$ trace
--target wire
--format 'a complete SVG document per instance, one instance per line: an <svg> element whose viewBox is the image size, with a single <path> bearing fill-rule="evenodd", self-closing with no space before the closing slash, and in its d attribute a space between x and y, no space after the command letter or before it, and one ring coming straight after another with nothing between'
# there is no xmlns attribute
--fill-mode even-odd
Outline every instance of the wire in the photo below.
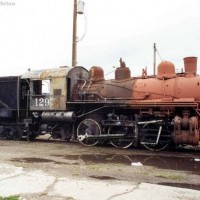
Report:
<svg viewBox="0 0 200 200"><path fill-rule="evenodd" d="M162 59L158 50L156 46L155 45L155 49L161 61L163 61L163 59Z"/></svg>
<svg viewBox="0 0 200 200"><path fill-rule="evenodd" d="M105 74L105 76L106 76L115 72L115 70L114 70L112 71L111 71ZM118 68L114 66L113 66L113 68Z"/></svg>
<svg viewBox="0 0 200 200"><path fill-rule="evenodd" d="M84 11L84 15L85 23L84 32L81 38L79 39L77 36L77 42L79 42L83 40L86 34L87 30L87 19Z"/></svg>
<svg viewBox="0 0 200 200"><path fill-rule="evenodd" d="M109 76L107 75L114 73L115 71L114 69L113 71L106 73L105 76Z"/></svg>

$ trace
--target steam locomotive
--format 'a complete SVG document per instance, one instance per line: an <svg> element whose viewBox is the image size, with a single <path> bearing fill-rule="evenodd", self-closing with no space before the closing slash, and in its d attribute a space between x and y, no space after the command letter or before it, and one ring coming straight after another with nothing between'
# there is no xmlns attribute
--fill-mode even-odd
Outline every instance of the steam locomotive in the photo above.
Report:
<svg viewBox="0 0 200 200"><path fill-rule="evenodd" d="M101 142L110 142L113 146L121 148L127 148L132 145L136 147L141 145L151 150L162 150L169 146L184 145L189 145L198 146L200 138L199 128L200 104L200 76L197 75L197 57L186 57L184 60L185 71L181 73L175 73L175 68L174 64L168 61L164 61L158 65L156 76L148 76L145 69L140 77L131 77L130 69L126 66L125 62L120 59L120 66L115 71L115 78L111 80L104 80L104 72L101 67L93 66L89 71L82 67L63 67L52 69L33 71L29 71L21 76L3 77L0 78L0 137L6 139L17 139L26 138L30 141L41 135L50 134L52 138L66 140L76 139L81 143L87 146L93 146Z"/></svg>

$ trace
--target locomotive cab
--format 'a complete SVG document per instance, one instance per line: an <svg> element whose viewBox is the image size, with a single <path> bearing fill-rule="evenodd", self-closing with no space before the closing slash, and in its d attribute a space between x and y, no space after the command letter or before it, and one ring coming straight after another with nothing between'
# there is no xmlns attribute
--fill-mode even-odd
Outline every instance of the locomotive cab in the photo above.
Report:
<svg viewBox="0 0 200 200"><path fill-rule="evenodd" d="M30 95L29 93L30 101L30 111L50 111L67 110L66 103L71 100L72 96L72 91L74 86L78 80L88 80L88 71L82 67L70 68L72 67L61 67L59 68L51 69L34 71L30 71L23 75L21 79L27 79L30 84Z"/></svg>
<svg viewBox="0 0 200 200"><path fill-rule="evenodd" d="M59 68L57 69L51 69L35 71L31 71L27 73L22 76L23 79L27 79L30 83L30 92L29 96L30 100L30 111L37 111L58 110L65 110L66 108L66 103L67 89L66 78L68 70L65 70L68 68Z"/></svg>
<svg viewBox="0 0 200 200"><path fill-rule="evenodd" d="M75 117L75 110L68 105L72 99L72 93L74 86L80 80L88 81L88 71L82 67L70 68L72 67L62 67L58 68L50 69L34 71L30 71L23 75L22 74L22 79L24 79L29 83L30 89L29 93L27 95L29 99L29 106L30 110L29 117L31 121L30 125L37 124L32 132L36 132L36 135L50 133L54 139L58 139L56 138L68 139L71 132L72 127L72 123Z"/></svg>

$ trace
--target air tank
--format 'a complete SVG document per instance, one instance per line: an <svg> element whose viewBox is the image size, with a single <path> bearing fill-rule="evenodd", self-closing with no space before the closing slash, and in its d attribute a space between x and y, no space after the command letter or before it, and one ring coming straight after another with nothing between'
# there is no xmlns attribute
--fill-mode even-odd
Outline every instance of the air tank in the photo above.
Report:
<svg viewBox="0 0 200 200"><path fill-rule="evenodd" d="M42 115L42 120L45 121L54 121L65 122L63 121L68 122L72 122L75 118L75 113L72 111L66 111L60 112L60 111L58 112L43 112Z"/></svg>

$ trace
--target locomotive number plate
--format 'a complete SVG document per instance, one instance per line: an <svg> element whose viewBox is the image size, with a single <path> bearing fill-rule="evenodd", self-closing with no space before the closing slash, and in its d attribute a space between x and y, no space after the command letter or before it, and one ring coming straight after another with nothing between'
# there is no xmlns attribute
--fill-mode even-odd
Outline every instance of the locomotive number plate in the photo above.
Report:
<svg viewBox="0 0 200 200"><path fill-rule="evenodd" d="M35 106L38 107L48 107L50 104L50 99L46 97L45 98L39 97L40 98L35 98Z"/></svg>

